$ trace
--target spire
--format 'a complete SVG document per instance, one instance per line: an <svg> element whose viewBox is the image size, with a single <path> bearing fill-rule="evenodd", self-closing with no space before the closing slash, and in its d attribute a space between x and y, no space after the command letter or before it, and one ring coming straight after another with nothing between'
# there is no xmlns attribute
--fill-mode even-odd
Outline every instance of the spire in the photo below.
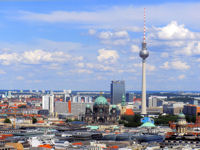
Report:
<svg viewBox="0 0 200 150"><path fill-rule="evenodd" d="M146 30L146 26L145 22L146 24L146 20L145 7L144 10L144 26L143 39L143 43L146 43L145 39L146 40L145 34Z"/></svg>
<svg viewBox="0 0 200 150"><path fill-rule="evenodd" d="M123 93L122 98L121 106L125 106L126 105L125 96Z"/></svg>

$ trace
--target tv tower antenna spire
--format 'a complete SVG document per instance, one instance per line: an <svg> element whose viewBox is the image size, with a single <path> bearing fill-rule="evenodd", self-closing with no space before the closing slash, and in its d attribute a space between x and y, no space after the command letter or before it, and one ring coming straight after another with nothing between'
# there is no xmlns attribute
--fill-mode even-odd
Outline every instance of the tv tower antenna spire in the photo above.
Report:
<svg viewBox="0 0 200 150"><path fill-rule="evenodd" d="M146 30L146 20L145 7L144 9L144 26L143 39L143 43L146 43L145 39L146 40L145 34Z"/></svg>

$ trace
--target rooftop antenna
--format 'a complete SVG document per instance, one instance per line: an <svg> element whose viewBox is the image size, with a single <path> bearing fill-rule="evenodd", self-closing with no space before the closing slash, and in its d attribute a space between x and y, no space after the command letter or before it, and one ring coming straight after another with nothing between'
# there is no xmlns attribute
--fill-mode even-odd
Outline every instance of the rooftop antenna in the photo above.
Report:
<svg viewBox="0 0 200 150"><path fill-rule="evenodd" d="M144 33L143 37L144 35L143 39L143 43L147 43L146 42L145 39L146 41L145 37L146 39L145 34L146 30L146 26L145 22L146 24L146 20L145 7L144 10L144 31L143 35Z"/></svg>

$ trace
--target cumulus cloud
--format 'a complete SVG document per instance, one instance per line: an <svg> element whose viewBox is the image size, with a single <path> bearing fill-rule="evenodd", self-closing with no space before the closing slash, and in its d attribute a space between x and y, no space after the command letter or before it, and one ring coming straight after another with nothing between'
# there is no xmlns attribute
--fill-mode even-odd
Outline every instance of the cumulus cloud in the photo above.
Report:
<svg viewBox="0 0 200 150"><path fill-rule="evenodd" d="M156 67L155 66L150 64L146 64L146 69L149 71L155 71L156 69ZM132 65L135 67L142 67L142 64L140 63L136 63Z"/></svg>
<svg viewBox="0 0 200 150"><path fill-rule="evenodd" d="M130 41L128 32L124 30L119 30L121 31L110 32L112 31L103 31L98 34L98 37L101 41L101 43L109 45L125 45Z"/></svg>
<svg viewBox="0 0 200 150"><path fill-rule="evenodd" d="M128 38L129 36L128 32L124 30L122 30L120 31L113 32L109 31L104 31L99 33L98 37L101 39L107 39L122 38Z"/></svg>
<svg viewBox="0 0 200 150"><path fill-rule="evenodd" d="M187 56L192 55L199 55L200 53L200 42L198 41L192 41L190 42L186 42L186 46L182 47L182 48L175 51L175 54L185 55L189 55Z"/></svg>
<svg viewBox="0 0 200 150"><path fill-rule="evenodd" d="M118 38L129 37L129 35L127 31L123 30L124 31L118 31L114 33L114 37Z"/></svg>
<svg viewBox="0 0 200 150"><path fill-rule="evenodd" d="M162 66L160 67L164 69L169 69L170 67L169 66L169 62L167 61L168 62L164 62Z"/></svg>
<svg viewBox="0 0 200 150"><path fill-rule="evenodd" d="M168 62L163 63L163 66L162 64L161 68L166 69L170 69L170 68L178 70L187 70L191 67L185 62L183 62L179 60L175 60L171 62L166 61Z"/></svg>
<svg viewBox="0 0 200 150"><path fill-rule="evenodd" d="M97 56L97 60L100 62L111 63L115 63L119 57L118 53L116 52L118 51L113 50L99 49L98 51L99 55Z"/></svg>
<svg viewBox="0 0 200 150"><path fill-rule="evenodd" d="M186 28L185 28L183 24L179 25L178 24L176 21L173 21L171 22L167 25L161 28L156 28L157 32L155 36L157 36L158 39L167 40L174 40L174 39L178 40L187 39L194 39L197 35L197 34L194 33L190 31ZM199 36L199 33L198 35Z"/></svg>
<svg viewBox="0 0 200 150"><path fill-rule="evenodd" d="M75 65L78 67L82 68L86 65L85 64L81 62Z"/></svg>
<svg viewBox="0 0 200 150"><path fill-rule="evenodd" d="M75 73L80 73L78 74L85 73L89 74L93 73L93 71L88 69L72 69L74 70L70 70L70 72Z"/></svg>
<svg viewBox="0 0 200 150"><path fill-rule="evenodd" d="M190 67L186 62L178 61L180 60L176 61L172 61L171 64L172 68L179 70L186 70L190 68Z"/></svg>
<svg viewBox="0 0 200 150"><path fill-rule="evenodd" d="M140 49L137 45L131 45L131 52L135 53L139 53Z"/></svg>
<svg viewBox="0 0 200 150"><path fill-rule="evenodd" d="M84 58L81 56L77 57L73 57L70 55L61 51L50 52L42 50L38 49L40 50L28 51L26 51L22 53L6 53L0 54L0 60L1 64L6 65L14 64L18 63L31 64L39 64L43 62L47 62L62 63L67 62L71 60L81 60Z"/></svg>

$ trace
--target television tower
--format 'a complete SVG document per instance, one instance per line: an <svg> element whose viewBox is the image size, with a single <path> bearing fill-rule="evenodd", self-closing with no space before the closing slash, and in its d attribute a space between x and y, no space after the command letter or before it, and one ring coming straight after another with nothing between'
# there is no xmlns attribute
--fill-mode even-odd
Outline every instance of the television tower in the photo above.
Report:
<svg viewBox="0 0 200 150"><path fill-rule="evenodd" d="M142 45L142 49L139 54L142 59L142 106L141 115L147 116L145 115L147 115L146 106L146 58L149 56L149 52L147 50L147 45L145 37L145 29L146 31L145 24L146 19L145 12L145 7L144 9L144 33Z"/></svg>

